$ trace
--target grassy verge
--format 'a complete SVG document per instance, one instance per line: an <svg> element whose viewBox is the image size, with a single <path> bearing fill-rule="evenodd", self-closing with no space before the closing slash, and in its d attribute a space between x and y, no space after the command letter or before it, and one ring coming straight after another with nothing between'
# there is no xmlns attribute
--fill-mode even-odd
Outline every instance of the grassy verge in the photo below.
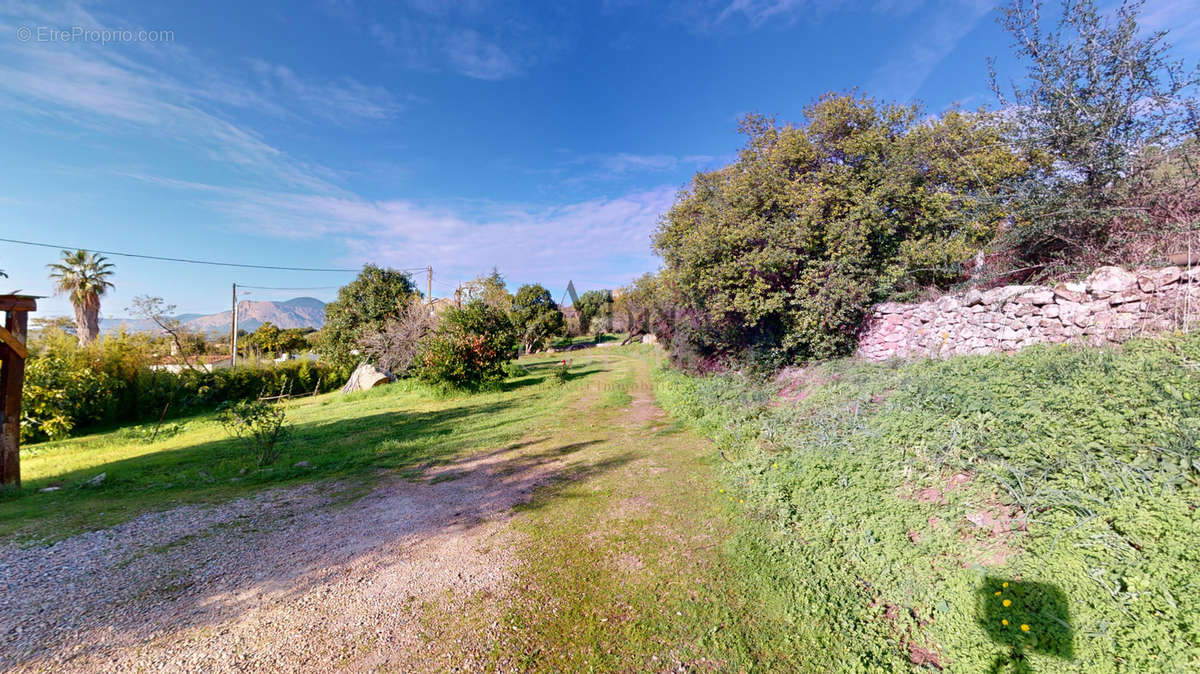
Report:
<svg viewBox="0 0 1200 674"><path fill-rule="evenodd" d="M726 484L747 516L732 545L741 567L768 596L788 597L785 619L795 627L798 651L826 653L825 671L898 670L924 665L959 671L1195 671L1200 668L1200 514L1197 401L1200 397L1200 337L1131 342L1118 351L1040 346L1009 356L971 357L896 366L837 362L810 369L786 401L777 396L780 387L729 375L696 379L663 371L656 392L666 408L715 440L729 461L723 464Z"/></svg>
<svg viewBox="0 0 1200 674"><path fill-rule="evenodd" d="M742 581L747 575L727 553L726 544L738 507L718 485L713 463L720 460L709 443L673 423L653 405L650 372L660 357L655 350L640 346L604 350L612 366L592 383L593 394L572 401L569 414L548 427L557 443L572 447L565 481L539 490L530 504L520 507L512 523L522 541L518 553L521 563L511 590L504 598L479 598L476 608L449 615L431 609L426 628L440 644L465 631L486 636L490 644L485 661L498 671L790 671L816 667L821 658L796 650L797 637L783 618L784 598L763 593L764 587ZM595 390L620 392L623 405L607 395L594 395Z"/></svg>
<svg viewBox="0 0 1200 674"><path fill-rule="evenodd" d="M363 490L380 471L407 471L454 458L475 448L498 446L524 436L532 424L553 414L565 396L604 370L602 361L581 363L565 387L550 380L553 357L522 358L523 374L506 382L501 390L475 395L447 396L407 380L356 395L331 394L285 403L291 431L280 459L272 467L257 469L251 456L227 435L210 413L164 424L155 435L154 424L127 426L68 440L29 445L21 449L23 488L0 494L0 537L51 539L118 523L144 512L189 503L220 502L266 488L332 478ZM88 483L102 473L106 476L99 485Z"/></svg>

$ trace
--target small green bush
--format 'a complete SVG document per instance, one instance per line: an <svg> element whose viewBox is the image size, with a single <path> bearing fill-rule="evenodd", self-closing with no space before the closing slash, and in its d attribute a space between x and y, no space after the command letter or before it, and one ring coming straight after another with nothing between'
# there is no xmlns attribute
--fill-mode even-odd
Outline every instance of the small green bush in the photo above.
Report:
<svg viewBox="0 0 1200 674"><path fill-rule="evenodd" d="M222 426L233 436L239 439L247 450L254 456L257 466L262 467L271 465L279 458L281 451L279 444L286 436L286 413L282 407L258 400L247 400L223 404L218 407L217 417Z"/></svg>
<svg viewBox="0 0 1200 674"><path fill-rule="evenodd" d="M418 357L418 377L425 382L460 389L475 390L489 383L503 380L505 373L505 363L513 359L516 346L516 336L514 328L504 313L480 301L473 301L463 309L452 308L445 313L435 331L423 339Z"/></svg>
<svg viewBox="0 0 1200 674"><path fill-rule="evenodd" d="M566 360L563 360L553 371L552 376L555 382L561 385L566 383L570 378L570 374L569 367Z"/></svg>
<svg viewBox="0 0 1200 674"><path fill-rule="evenodd" d="M74 369L62 357L31 358L27 363L23 395L21 430L21 441L26 442L67 437L76 427L100 421L113 413L124 384L106 373L89 367Z"/></svg>

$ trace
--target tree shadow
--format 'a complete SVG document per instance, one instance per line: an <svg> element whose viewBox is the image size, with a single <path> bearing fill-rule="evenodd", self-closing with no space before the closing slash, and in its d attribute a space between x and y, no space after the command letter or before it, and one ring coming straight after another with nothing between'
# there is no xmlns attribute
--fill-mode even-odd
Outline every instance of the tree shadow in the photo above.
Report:
<svg viewBox="0 0 1200 674"><path fill-rule="evenodd" d="M78 536L52 546L18 551L0 570L0 582L21 596L0 610L0 622L24 628L0 634L0 669L17 664L51 665L70 650L72 638L86 640L97 653L145 645L180 630L222 624L263 606L263 593L286 602L332 586L341 575L377 565L392 568L399 574L419 572L422 547L444 545L447 537L470 536L471 532L526 509L538 509L563 497L561 487L620 468L636 458L634 452L615 450L592 456L577 453L602 442L596 439L556 445L546 437L518 441L428 467L417 482L390 478L341 507L331 507L327 497L310 489L260 491L252 497L209 509L181 508L130 521L107 531L104 537ZM37 568L46 558L79 560L58 575L21 573L20 568ZM458 576L485 573L478 566L492 563L485 557L465 560ZM455 414L425 414L423 426L454 423ZM444 559L454 547L436 549L423 559ZM426 579L413 578L414 588Z"/></svg>
<svg viewBox="0 0 1200 674"><path fill-rule="evenodd" d="M1006 648L1007 652L1000 653L989 670L990 674L998 674L1007 670L1017 674L1028 674L1034 671L1028 660L1030 654L1048 655L1069 661L1074 659L1073 633L1066 594L1053 584L987 576L977 593L979 624L993 641Z"/></svg>

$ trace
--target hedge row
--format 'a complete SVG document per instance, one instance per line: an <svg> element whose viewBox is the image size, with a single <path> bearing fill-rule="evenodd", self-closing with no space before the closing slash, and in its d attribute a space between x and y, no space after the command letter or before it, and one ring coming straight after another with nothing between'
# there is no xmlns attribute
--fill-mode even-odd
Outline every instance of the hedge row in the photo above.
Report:
<svg viewBox="0 0 1200 674"><path fill-rule="evenodd" d="M187 370L178 374L141 368L126 376L116 375L96 367L79 367L64 357L49 355L30 359L27 366L22 408L21 438L25 442L63 438L75 431L97 424L157 418L164 413L174 416L211 408L222 402L283 394L300 394L313 391L326 392L340 387L348 377L345 371L310 361L293 361L280 364L240 367L209 372Z"/></svg>

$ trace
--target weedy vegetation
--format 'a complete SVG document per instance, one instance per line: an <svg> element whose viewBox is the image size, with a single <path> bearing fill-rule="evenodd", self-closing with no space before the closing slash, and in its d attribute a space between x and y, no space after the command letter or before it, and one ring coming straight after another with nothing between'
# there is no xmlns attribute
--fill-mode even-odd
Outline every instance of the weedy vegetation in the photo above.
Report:
<svg viewBox="0 0 1200 674"><path fill-rule="evenodd" d="M747 521L731 544L759 580L790 599L787 609L795 625L804 625L808 648L831 653L830 669L899 669L918 664L961 671L1194 671L1200 667L1200 584L1194 572L1200 562L1200 451L1195 443L1200 426L1200 336L1133 341L1117 349L1036 346L1020 353L901 364L826 363L801 372L780 397L781 385L732 374L695 378L666 369L658 373L658 397L668 410L715 440L721 450L730 508L744 509Z"/></svg>

